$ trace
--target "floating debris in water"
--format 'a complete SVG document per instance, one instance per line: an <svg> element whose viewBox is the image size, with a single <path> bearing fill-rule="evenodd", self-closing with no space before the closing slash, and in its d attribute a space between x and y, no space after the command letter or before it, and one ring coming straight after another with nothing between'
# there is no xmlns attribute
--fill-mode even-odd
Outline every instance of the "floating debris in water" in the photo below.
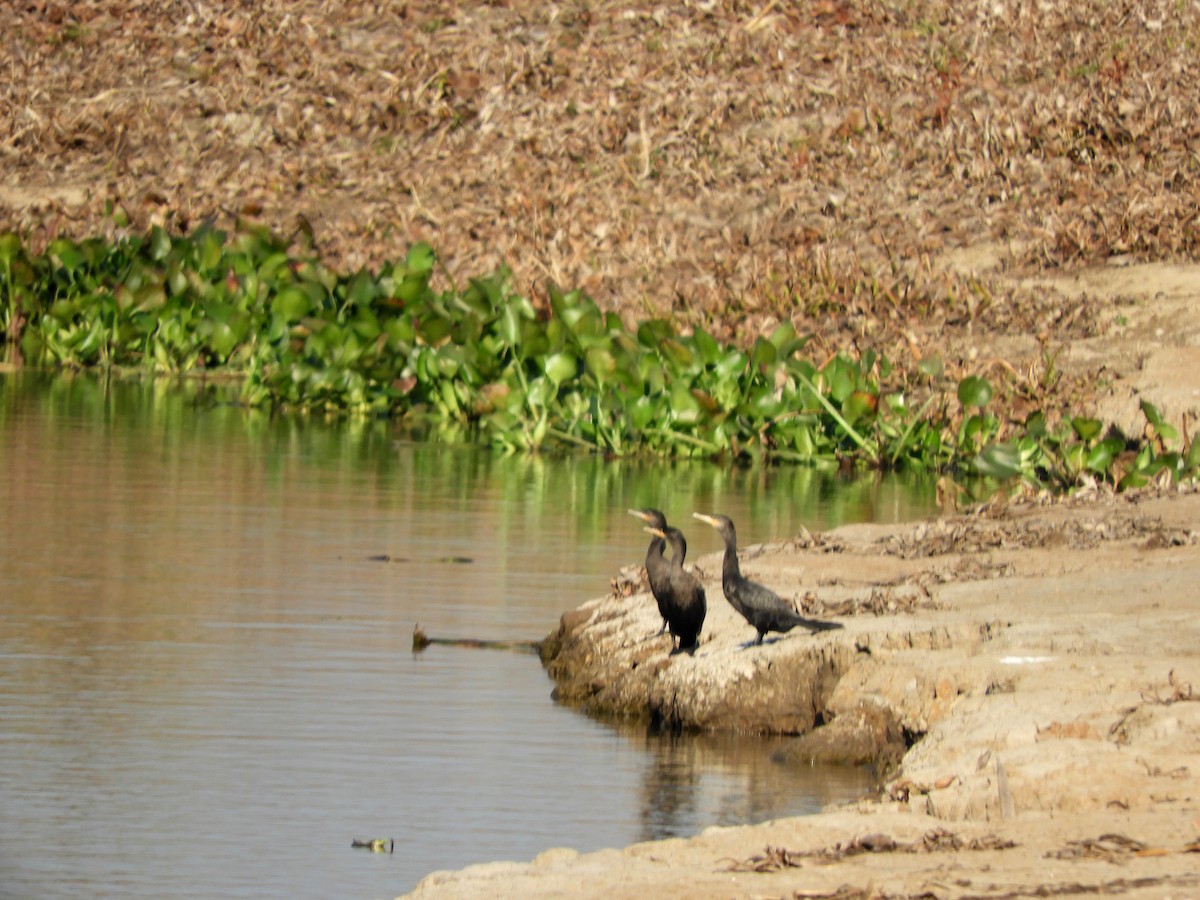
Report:
<svg viewBox="0 0 1200 900"><path fill-rule="evenodd" d="M439 557L434 557L423 560L417 560L407 557L396 557L389 554L373 554L366 557L367 561L391 563L401 563L424 562L458 564L470 564L474 562L474 558L458 555L451 555Z"/></svg>
<svg viewBox="0 0 1200 900"><path fill-rule="evenodd" d="M419 624L414 627L412 644L412 648L414 652L423 650L432 644L478 649L495 649L523 652L540 653L541 641L518 641L428 637Z"/></svg>
<svg viewBox="0 0 1200 900"><path fill-rule="evenodd" d="M371 839L367 839L353 838L351 844L352 849L367 849L374 853L394 853L394 840L381 838Z"/></svg>

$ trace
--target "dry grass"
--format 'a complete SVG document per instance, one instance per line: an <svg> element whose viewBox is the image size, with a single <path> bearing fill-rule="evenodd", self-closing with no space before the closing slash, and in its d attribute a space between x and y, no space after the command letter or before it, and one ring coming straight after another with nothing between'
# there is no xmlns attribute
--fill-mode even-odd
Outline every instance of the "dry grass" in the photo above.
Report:
<svg viewBox="0 0 1200 900"><path fill-rule="evenodd" d="M122 204L138 227L166 219L181 227L246 215L288 233L308 233L334 264L354 268L396 257L414 240L429 240L459 279L510 264L520 287L537 296L546 280L581 288L632 318L672 313L728 336L746 337L785 317L840 348L865 337L888 348L911 346L939 329L973 324L998 330L1089 329L1086 312L945 273L936 263L946 250L989 241L1012 271L1129 255L1139 258L1196 258L1200 253L1200 8L1193 2L942 0L636 4L607 2L453 4L314 0L174 0L25 0L8 12L0 45L8 76L0 87L0 229L18 228L36 244L56 235L104 232L106 204Z"/></svg>

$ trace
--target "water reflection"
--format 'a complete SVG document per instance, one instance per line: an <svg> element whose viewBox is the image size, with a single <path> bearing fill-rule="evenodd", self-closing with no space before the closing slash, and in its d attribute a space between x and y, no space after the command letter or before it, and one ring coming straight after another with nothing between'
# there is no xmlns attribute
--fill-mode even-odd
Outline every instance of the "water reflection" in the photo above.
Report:
<svg viewBox="0 0 1200 900"><path fill-rule="evenodd" d="M526 859L555 844L587 849L811 810L838 789L823 775L811 783L769 762L770 745L696 737L657 738L596 723L549 701L550 686L535 657L434 648L416 658L407 651L415 621L435 635L535 641L551 630L561 612L606 591L611 575L644 554L645 537L625 509L656 504L681 521L694 509L721 509L736 517L749 543L852 520L905 518L929 510L931 490L889 478L844 483L806 468L728 470L701 464L652 465L587 457L503 457L473 448L413 443L384 422L276 419L221 403L219 386L0 373L0 510L0 810L0 868L13 895L108 893L128 897L315 895L353 897L394 896L431 870L499 858ZM394 837L397 851L384 860L349 850L351 837Z"/></svg>
<svg viewBox="0 0 1200 900"><path fill-rule="evenodd" d="M875 787L874 775L866 768L838 767L790 767L771 761L772 752L786 745L787 738L760 738L751 740L739 736L680 733L625 724L619 729L626 739L646 752L651 762L645 767L640 790L641 841L692 835L711 825L766 821L780 817L814 813L831 804L847 802L870 793Z"/></svg>

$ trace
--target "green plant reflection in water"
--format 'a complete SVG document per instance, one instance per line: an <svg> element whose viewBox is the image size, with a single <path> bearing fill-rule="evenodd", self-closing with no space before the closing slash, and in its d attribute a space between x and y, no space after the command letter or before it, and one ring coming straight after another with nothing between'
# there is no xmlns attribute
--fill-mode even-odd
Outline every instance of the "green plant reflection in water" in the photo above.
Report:
<svg viewBox="0 0 1200 900"><path fill-rule="evenodd" d="M325 420L291 416L277 417L231 404L237 386L98 376L71 372L53 374L24 372L0 376L0 429L22 414L34 414L47 427L87 420L104 435L106 452L125 456L137 447L153 446L160 459L168 461L182 453L209 453L213 466L235 466L229 478L261 478L283 490L292 478L312 477L305 470L320 470L326 479L373 480L381 489L369 494L377 508L405 514L415 512L410 492L394 488L407 482L437 485L433 501L462 510L488 503L520 510L524 527L569 513L573 537L582 541L609 533L613 511L633 506L662 506L679 518L694 508L738 508L748 511L747 531L761 539L784 537L799 521L817 529L849 522L906 519L932 510L933 476L860 472L855 478L812 467L758 465L733 467L700 461L650 462L590 455L500 454L472 445L450 446L418 440L389 421L366 418ZM250 451L235 458L225 448L231 436L247 443Z"/></svg>

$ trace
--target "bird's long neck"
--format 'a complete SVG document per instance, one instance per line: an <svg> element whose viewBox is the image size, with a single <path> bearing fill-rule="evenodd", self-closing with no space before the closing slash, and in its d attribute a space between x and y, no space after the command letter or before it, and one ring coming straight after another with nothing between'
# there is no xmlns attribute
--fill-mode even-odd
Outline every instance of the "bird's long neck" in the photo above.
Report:
<svg viewBox="0 0 1200 900"><path fill-rule="evenodd" d="M682 569L686 557L687 549L686 541L683 537L681 533L676 532L671 535L672 538L671 543L672 557L671 562L673 567L677 569Z"/></svg>
<svg viewBox="0 0 1200 900"><path fill-rule="evenodd" d="M722 582L737 581L741 576L737 554L736 538L731 535L725 537L725 550L722 563Z"/></svg>
<svg viewBox="0 0 1200 900"><path fill-rule="evenodd" d="M665 562L664 551L666 547L666 541L662 538L654 537L651 541L648 547L646 557L646 563L647 567Z"/></svg>

